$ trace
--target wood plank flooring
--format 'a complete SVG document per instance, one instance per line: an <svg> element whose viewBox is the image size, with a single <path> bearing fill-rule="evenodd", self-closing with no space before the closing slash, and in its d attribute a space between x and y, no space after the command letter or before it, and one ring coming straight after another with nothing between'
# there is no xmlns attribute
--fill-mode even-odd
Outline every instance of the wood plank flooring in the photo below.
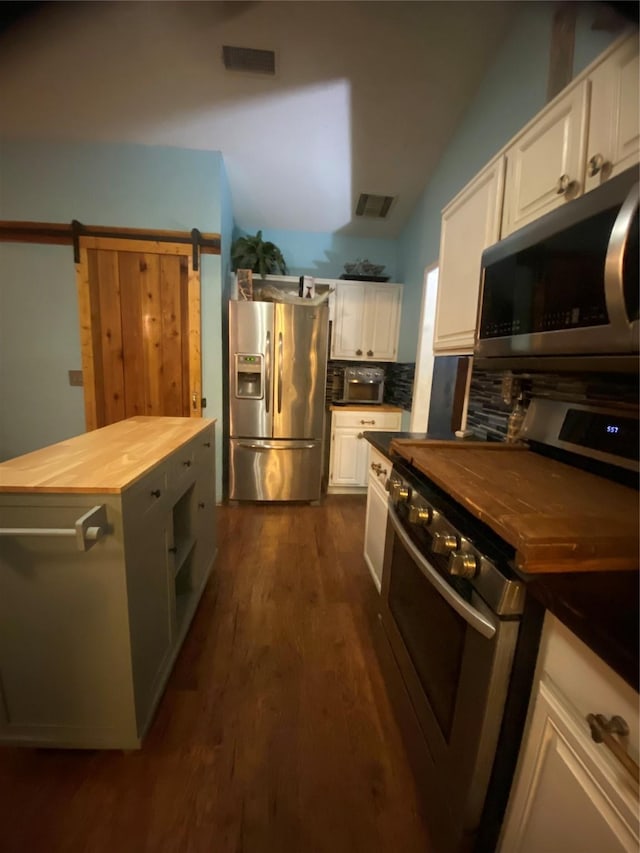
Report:
<svg viewBox="0 0 640 853"><path fill-rule="evenodd" d="M219 508L219 557L142 751L128 753L0 748L0 849L5 853L74 853L186 851L209 853L428 853L432 850L417 804L416 790L380 674L372 638L376 594L362 555L365 499L332 495L319 507L291 505L246 505Z"/></svg>

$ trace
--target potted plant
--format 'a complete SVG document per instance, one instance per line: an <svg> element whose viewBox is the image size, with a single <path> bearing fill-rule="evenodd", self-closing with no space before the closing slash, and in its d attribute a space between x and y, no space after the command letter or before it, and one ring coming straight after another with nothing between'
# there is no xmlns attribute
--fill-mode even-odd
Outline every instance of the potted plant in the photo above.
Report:
<svg viewBox="0 0 640 853"><path fill-rule="evenodd" d="M264 278L267 274L286 274L287 270L285 261L279 248L273 242L262 240L262 233L260 229L254 236L250 235L239 237L233 241L231 248L231 259L233 270L249 269Z"/></svg>

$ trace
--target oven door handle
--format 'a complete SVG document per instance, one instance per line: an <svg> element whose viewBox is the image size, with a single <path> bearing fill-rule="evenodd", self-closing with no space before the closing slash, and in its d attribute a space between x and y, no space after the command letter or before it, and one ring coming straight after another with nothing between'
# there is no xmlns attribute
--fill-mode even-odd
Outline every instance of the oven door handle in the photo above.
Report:
<svg viewBox="0 0 640 853"><path fill-rule="evenodd" d="M388 507L388 513L396 534L404 546L409 552L423 575L450 606L464 619L467 624L483 636L489 639L493 638L497 629L495 624L486 616L478 611L458 594L438 573L423 556L404 530L390 501Z"/></svg>

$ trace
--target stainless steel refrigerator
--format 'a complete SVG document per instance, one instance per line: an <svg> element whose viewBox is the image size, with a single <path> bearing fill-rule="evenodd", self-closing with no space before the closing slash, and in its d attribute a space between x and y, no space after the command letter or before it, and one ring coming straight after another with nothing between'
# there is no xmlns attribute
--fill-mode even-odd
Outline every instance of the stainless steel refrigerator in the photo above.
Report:
<svg viewBox="0 0 640 853"><path fill-rule="evenodd" d="M283 501L290 500L313 501L320 499L322 467L328 328L328 307L326 303L308 306L280 303L233 301L229 305L229 382L230 416L229 494L231 500Z"/></svg>

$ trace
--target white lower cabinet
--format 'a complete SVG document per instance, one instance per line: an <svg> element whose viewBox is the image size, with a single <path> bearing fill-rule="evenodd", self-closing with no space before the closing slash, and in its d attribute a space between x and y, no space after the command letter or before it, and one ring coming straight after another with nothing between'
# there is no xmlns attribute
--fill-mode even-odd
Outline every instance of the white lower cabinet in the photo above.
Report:
<svg viewBox="0 0 640 853"><path fill-rule="evenodd" d="M385 486L391 470L391 462L375 448L371 446L369 461L368 484L365 530L364 557L378 591L380 592L386 533L387 511L387 494Z"/></svg>
<svg viewBox="0 0 640 853"><path fill-rule="evenodd" d="M364 493L367 487L370 445L364 437L364 431L400 431L402 417L401 410L382 410L372 406L360 409L346 408L332 412L331 425L331 438L328 493Z"/></svg>
<svg viewBox="0 0 640 853"><path fill-rule="evenodd" d="M560 622L548 614L545 620L536 685L533 692L525 736L500 842L500 853L618 853L639 850L638 785L629 772L603 743L594 743L586 718L588 714L602 714L607 720L619 715L629 724L630 735L620 740L634 761L638 761L638 694Z"/></svg>

